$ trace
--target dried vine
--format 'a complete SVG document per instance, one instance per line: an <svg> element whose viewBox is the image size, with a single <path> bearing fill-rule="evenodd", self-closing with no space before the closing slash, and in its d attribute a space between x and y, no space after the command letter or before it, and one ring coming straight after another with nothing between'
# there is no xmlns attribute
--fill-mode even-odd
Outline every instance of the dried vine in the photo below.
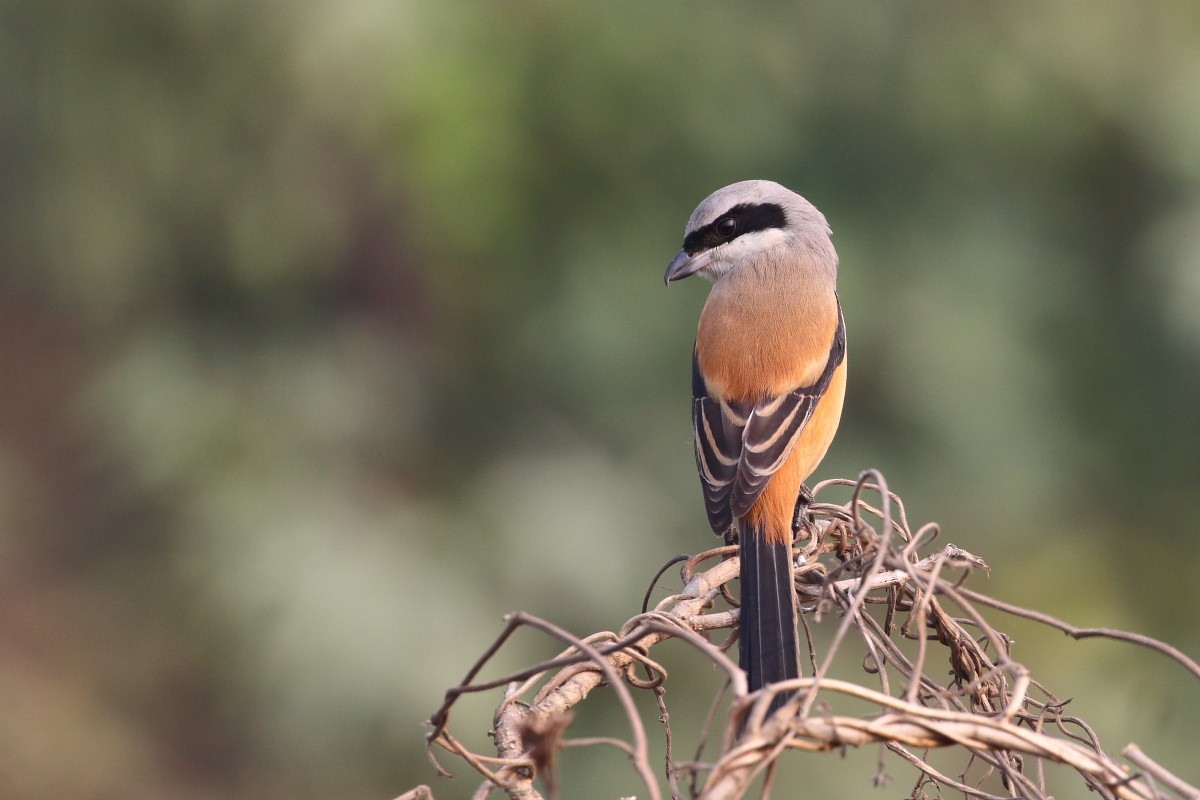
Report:
<svg viewBox="0 0 1200 800"><path fill-rule="evenodd" d="M669 718L662 687L669 677L666 668L652 657L653 647L668 638L685 641L726 675L732 696L726 708L724 691L714 702L692 760L675 760L671 726L664 722L669 796L724 800L742 797L756 778L765 773L762 794L769 794L774 765L790 751L826 752L878 743L919 772L912 797L943 788L986 800L1005 797L1050 798L1043 765L1054 762L1072 768L1086 785L1106 800L1158 800L1200 797L1200 793L1131 745L1124 749L1125 765L1104 752L1093 730L1080 718L1064 714L1064 704L1011 657L1009 641L979 610L988 608L1054 627L1076 637L1104 636L1157 649L1200 678L1200 666L1175 649L1143 636L1104 629L1078 629L1045 614L997 601L963 586L973 570L988 568L980 558L950 544L930 553L937 526L910 530L901 500L888 491L883 476L870 471L857 481L835 480L816 486L810 524L795 544L796 583L805 630L838 618L837 628L824 653L817 653L809 636L811 675L748 694L743 673L726 653L735 636L714 644L715 634L735 630L738 611L727 586L737 575L736 546L719 547L688 558L681 568L682 589L613 631L579 638L546 621L526 614L510 615L507 626L430 719L429 756L443 775L436 750L454 753L484 778L474 798L501 791L514 800L557 796L555 762L563 748L615 747L625 752L649 799L664 797L648 755L648 735L634 695L652 693L662 721ZM476 682L478 674L516 629L533 627L565 646L557 657L492 681ZM462 695L502 689L492 728L495 753L472 752L449 729L450 712ZM583 700L603 682L624 711L629 731L621 738L567 739L564 733ZM862 652L862 671L854 681L828 676L836 654L851 648ZM962 768L951 776L926 761L927 751L947 748L963 754ZM856 716L835 713L839 697L868 702L873 712ZM818 501L833 486L852 486L851 498L842 505ZM773 694L796 691L784 707L767 716ZM424 785L402 797L433 798ZM862 497L868 492L881 498L875 506ZM1003 796L982 787L998 783ZM708 744L719 729L719 743Z"/></svg>

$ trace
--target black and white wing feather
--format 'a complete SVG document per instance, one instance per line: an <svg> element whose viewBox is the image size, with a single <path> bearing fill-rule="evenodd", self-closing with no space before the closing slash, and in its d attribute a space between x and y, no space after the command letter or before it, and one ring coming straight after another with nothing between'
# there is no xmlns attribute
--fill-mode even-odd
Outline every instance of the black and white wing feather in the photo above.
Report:
<svg viewBox="0 0 1200 800"><path fill-rule="evenodd" d="M734 517L743 516L755 502L771 477L786 460L845 355L845 330L839 305L839 320L826 365L820 376L813 384L797 388L786 394L750 403L735 404L710 396L700 373L697 358L693 355L693 424L696 456L710 524L715 533L723 536L732 525Z"/></svg>

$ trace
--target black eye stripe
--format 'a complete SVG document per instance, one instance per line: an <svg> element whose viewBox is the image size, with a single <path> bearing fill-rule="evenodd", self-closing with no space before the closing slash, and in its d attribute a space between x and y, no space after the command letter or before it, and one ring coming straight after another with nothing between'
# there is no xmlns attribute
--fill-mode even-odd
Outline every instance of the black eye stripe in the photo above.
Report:
<svg viewBox="0 0 1200 800"><path fill-rule="evenodd" d="M773 228L783 228L786 224L786 217L781 206L772 203L738 204L712 222L691 232L685 238L683 248L690 256L733 240L746 233ZM717 230L719 224L730 217L738 223L730 234L723 234Z"/></svg>

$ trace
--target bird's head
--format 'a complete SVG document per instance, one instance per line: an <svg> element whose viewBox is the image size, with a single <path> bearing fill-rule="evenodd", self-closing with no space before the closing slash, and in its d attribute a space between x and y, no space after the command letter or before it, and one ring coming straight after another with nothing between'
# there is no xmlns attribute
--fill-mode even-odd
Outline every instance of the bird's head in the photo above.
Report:
<svg viewBox="0 0 1200 800"><path fill-rule="evenodd" d="M669 264L663 279L668 283L699 273L713 282L735 270L743 263L763 254L780 249L820 260L836 271L836 258L830 238L831 232L823 215L803 197L772 181L750 180L731 184L709 195L693 212L686 227L683 246Z"/></svg>

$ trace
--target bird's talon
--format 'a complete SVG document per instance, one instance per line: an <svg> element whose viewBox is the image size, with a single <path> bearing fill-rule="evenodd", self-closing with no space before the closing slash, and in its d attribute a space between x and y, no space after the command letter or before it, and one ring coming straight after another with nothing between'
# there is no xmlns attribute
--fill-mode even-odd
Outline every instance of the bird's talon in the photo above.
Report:
<svg viewBox="0 0 1200 800"><path fill-rule="evenodd" d="M815 496L807 486L802 484L796 502L792 527L794 538L810 538L815 529L815 522L809 512L809 508L815 500Z"/></svg>
<svg viewBox="0 0 1200 800"><path fill-rule="evenodd" d="M735 526L731 526L726 532L723 538L725 545L730 546L737 544L738 542L737 530Z"/></svg>

